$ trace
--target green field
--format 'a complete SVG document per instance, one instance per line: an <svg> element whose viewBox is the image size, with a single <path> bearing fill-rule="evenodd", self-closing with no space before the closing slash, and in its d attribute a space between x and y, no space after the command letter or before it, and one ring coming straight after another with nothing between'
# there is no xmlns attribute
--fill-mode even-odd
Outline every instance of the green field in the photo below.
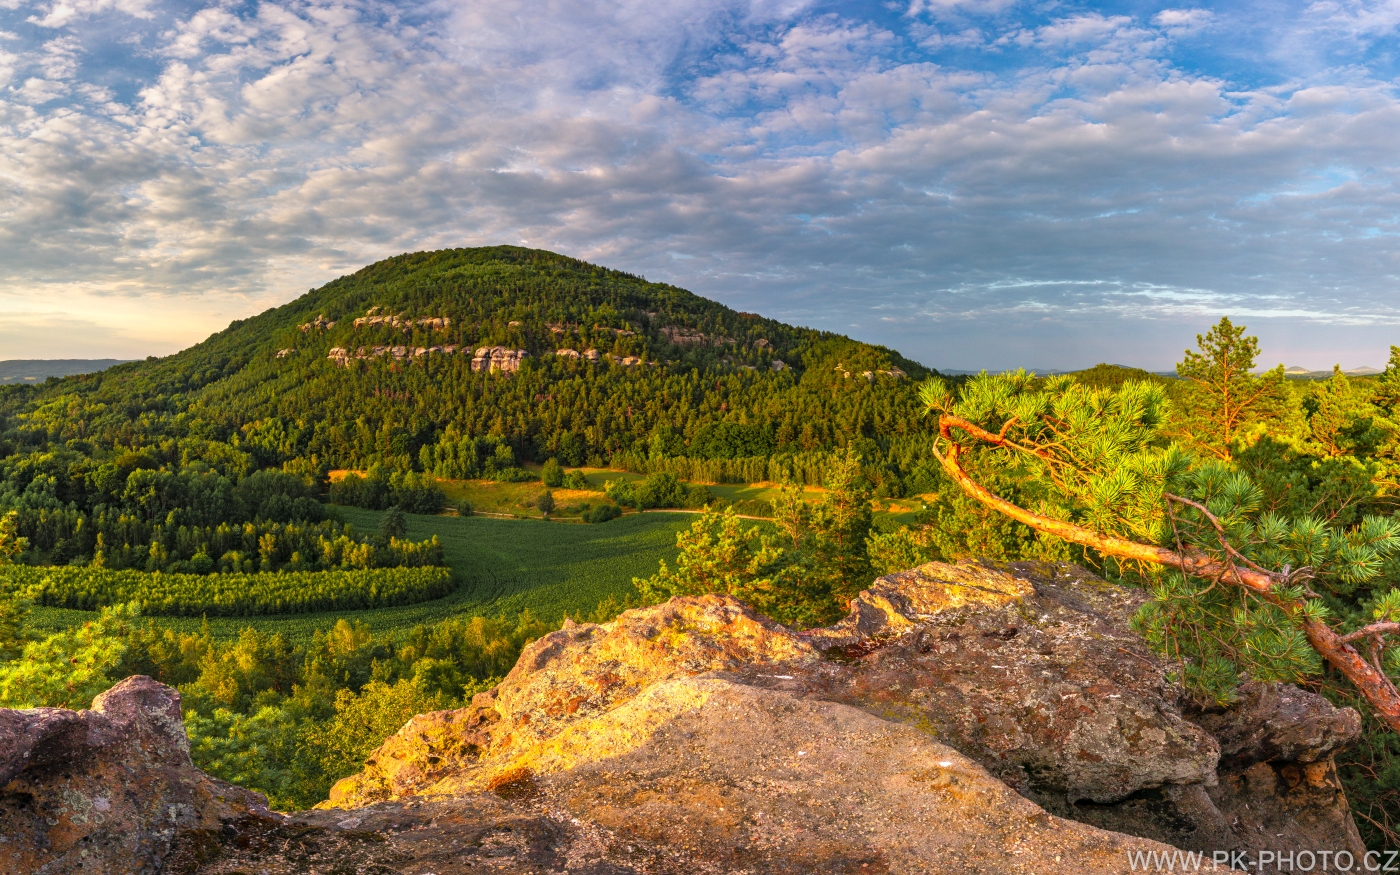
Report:
<svg viewBox="0 0 1400 875"><path fill-rule="evenodd" d="M447 496L449 506L469 505L475 513L507 515L522 519L540 519L544 515L535 508L535 500L547 489L541 482L507 483L484 480L454 480L438 478L437 483ZM638 483L646 479L645 475L615 469L597 468L579 468L593 491L556 488L551 490L558 504L552 518L562 521L577 521L582 507L605 502L613 503L602 493L608 481ZM781 487L770 483L751 484L705 484L712 495L733 504L742 515L766 516L770 512L759 502L768 503L779 494ZM872 504L878 528L884 530L914 523L926 499L922 497L875 500ZM808 502L816 502L825 490L815 486L804 486L803 495Z"/></svg>
<svg viewBox="0 0 1400 875"><path fill-rule="evenodd" d="M434 622L448 617L480 615L513 616L525 610L547 621L589 612L611 594L621 599L635 592L630 580L655 573L659 560L675 558L675 534L693 521L688 515L653 513L629 516L596 526L526 520L500 520L487 518L407 515L409 537L418 540L437 535L443 543L445 557L459 582L458 590L444 598L416 605L367 611L344 611L249 618L209 618L214 635L231 637L250 624L266 632L281 632L294 640L308 640L314 630L327 628L343 617L362 620L377 632ZM86 611L36 607L33 615L38 627L51 629L74 625L94 616ZM363 532L376 530L381 512L341 507L341 515ZM153 619L158 625L197 631L201 619L162 617Z"/></svg>

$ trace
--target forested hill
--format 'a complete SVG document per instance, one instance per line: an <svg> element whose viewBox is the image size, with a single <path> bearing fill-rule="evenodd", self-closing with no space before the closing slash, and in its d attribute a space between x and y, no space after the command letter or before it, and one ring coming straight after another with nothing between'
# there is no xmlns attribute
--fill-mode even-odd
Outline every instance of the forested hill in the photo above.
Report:
<svg viewBox="0 0 1400 875"><path fill-rule="evenodd" d="M885 487L897 492L923 458L928 428L919 415L914 383L932 372L891 350L733 310L680 289L539 250L494 247L409 254L379 262L229 328L180 353L40 386L0 389L0 456L64 450L97 460L135 451L161 467L179 468L197 461L236 478L273 465L314 475L329 468L375 465L451 476L481 476L522 463L556 457L566 466L676 457L699 460L787 459L793 473L818 466L803 460L855 441Z"/></svg>

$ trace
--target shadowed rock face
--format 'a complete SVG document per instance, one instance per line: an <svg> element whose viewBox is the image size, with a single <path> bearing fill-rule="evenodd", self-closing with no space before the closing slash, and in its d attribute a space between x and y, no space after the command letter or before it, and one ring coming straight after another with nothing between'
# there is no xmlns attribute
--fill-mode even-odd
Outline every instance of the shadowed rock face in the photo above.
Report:
<svg viewBox="0 0 1400 875"><path fill-rule="evenodd" d="M272 820L263 796L210 778L192 766L177 692L148 678L131 676L97 698L90 711L77 712L60 709L0 710L0 873L52 875L158 872L176 843L219 836L226 827L249 818Z"/></svg>
<svg viewBox="0 0 1400 875"><path fill-rule="evenodd" d="M1170 666L1152 654L1128 623L1144 597L1138 592L1111 585L1075 566L1028 563L948 566L936 563L881 579L857 599L850 617L834 628L810 633L806 639L853 655L847 672L809 688L809 694L854 704L893 719L924 727L1054 814L1192 850L1348 850L1359 857L1364 852L1331 756L1360 735L1360 716L1352 709L1337 709L1319 695L1284 684L1246 684L1240 704L1230 709L1202 713L1169 679Z"/></svg>
<svg viewBox="0 0 1400 875"><path fill-rule="evenodd" d="M1188 849L1361 849L1332 767L1331 754L1359 732L1357 715L1290 686L1252 685L1237 708L1207 713L1192 709L1127 623L1140 598L1071 566L933 564L879 580L856 600L849 618L833 628L796 633L723 596L685 598L627 613L606 625L570 625L531 644L502 684L461 709L416 716L373 754L362 773L337 784L324 808L283 818L198 788L218 786L190 767L173 690L141 720L117 718L107 693L101 718L140 726L141 743L107 742L90 747L91 771L135 769L125 781L146 781L130 798L165 799L185 786L191 814L172 830L133 802L121 816L171 839L103 846L100 872L157 871L120 860L164 860L162 872L231 875L237 873L716 872L1130 872L1130 852ZM65 726L97 720L95 712L1 712L0 759L0 777L9 781L0 818L14 818L29 804L60 806L67 778L54 771L52 749L28 743L34 719L53 723L49 738L67 738ZM37 843L44 820L29 820Z"/></svg>

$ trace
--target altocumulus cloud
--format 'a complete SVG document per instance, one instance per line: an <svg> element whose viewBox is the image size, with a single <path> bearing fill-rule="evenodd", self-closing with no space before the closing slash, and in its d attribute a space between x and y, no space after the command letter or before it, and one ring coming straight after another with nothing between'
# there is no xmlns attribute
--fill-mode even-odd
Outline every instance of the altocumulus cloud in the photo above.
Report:
<svg viewBox="0 0 1400 875"><path fill-rule="evenodd" d="M1168 367L1194 332L1227 313L1261 333L1267 354L1312 366L1380 364L1400 332L1396 301L1400 111L1393 56L1400 3L1302 2L1281 15L1276 4L1053 4L944 0L873 4L722 0L375 2L371 0L181 3L158 0L0 0L0 357L163 353L374 259L409 250L502 242L544 247L677 283L741 307L890 344L936 367L1083 366L1105 359Z"/></svg>

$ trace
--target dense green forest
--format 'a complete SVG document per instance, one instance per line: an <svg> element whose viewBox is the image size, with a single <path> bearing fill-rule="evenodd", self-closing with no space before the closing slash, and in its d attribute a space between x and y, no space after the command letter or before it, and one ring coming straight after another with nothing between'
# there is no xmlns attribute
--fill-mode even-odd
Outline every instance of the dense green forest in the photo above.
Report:
<svg viewBox="0 0 1400 875"><path fill-rule="evenodd" d="M432 515L446 504L439 480L543 481L539 512L554 508L548 488L586 488L579 466L611 467L647 476L613 483L586 517L604 523L620 506L710 508L676 538L679 555L592 614L602 620L631 603L690 593L726 591L791 624L829 623L874 576L932 559L1071 559L1152 595L1138 628L1182 666L1181 681L1204 701L1227 702L1245 678L1293 680L1362 709L1367 737L1340 765L1370 842L1400 841L1400 741L1360 690L1317 651L1318 629L1367 638L1378 673L1400 678L1400 661L1375 622L1400 627L1400 349L1379 377L1289 380L1280 369L1258 373L1258 343L1226 319L1197 341L1170 378L1110 365L1045 380L1026 373L948 379L887 349L734 311L681 290L544 252L502 247L406 255L379 263L224 331L182 353L34 386L0 387L0 565L0 699L0 704L83 704L123 672L142 671L182 687L198 761L216 774L267 791L284 807L311 803L411 713L458 704L506 670L525 641L549 627L529 616L468 620L374 633L348 620L299 643L251 629L235 640L159 626L140 614L255 613L411 602L447 587L440 543L405 539L402 511ZM1249 567L1279 585L1262 598L1192 572L1125 561L1092 537L1204 557L1195 567ZM762 524L717 509L704 483L789 483L762 504ZM87 625L39 636L25 621L29 603L107 607ZM871 501L921 495L925 507L911 525L876 524ZM377 532L346 526L339 505L386 511ZM1078 540L1051 533L1059 523L1090 534Z"/></svg>
<svg viewBox="0 0 1400 875"><path fill-rule="evenodd" d="M436 541L408 542L390 520L396 512L434 513L445 503L434 478L536 479L524 466L542 462L545 486L587 486L571 467L608 464L650 475L635 485L619 481L608 497L629 507L704 506L708 491L685 481L791 480L818 484L853 445L863 494L902 495L934 486L915 382L933 373L887 349L730 310L685 291L544 252L504 247L407 255L376 264L218 334L175 356L126 364L95 374L0 390L0 538L14 563L0 578L0 704L82 704L114 677L137 669L182 686L198 761L215 773L266 791L282 806L309 805L412 712L456 703L509 667L524 640L546 628L534 621L444 621L433 627L374 635L352 624L307 645L252 631L235 641L172 631L138 615L260 613L411 601L441 588L442 579L413 568L444 561ZM817 513L808 551L792 551L792 568L837 559L788 616L829 619L869 569L862 558L831 550L832 538L864 539L869 510L850 518ZM89 624L42 636L25 627L26 599L33 604L108 608ZM391 510L379 532L358 532L342 522L336 505ZM600 496L586 517L605 523L619 508ZM475 352L485 346L509 350L496 370ZM623 607L625 599L600 605L600 619ZM340 758L330 767L321 754L332 747ZM366 471L330 479L332 469Z"/></svg>

